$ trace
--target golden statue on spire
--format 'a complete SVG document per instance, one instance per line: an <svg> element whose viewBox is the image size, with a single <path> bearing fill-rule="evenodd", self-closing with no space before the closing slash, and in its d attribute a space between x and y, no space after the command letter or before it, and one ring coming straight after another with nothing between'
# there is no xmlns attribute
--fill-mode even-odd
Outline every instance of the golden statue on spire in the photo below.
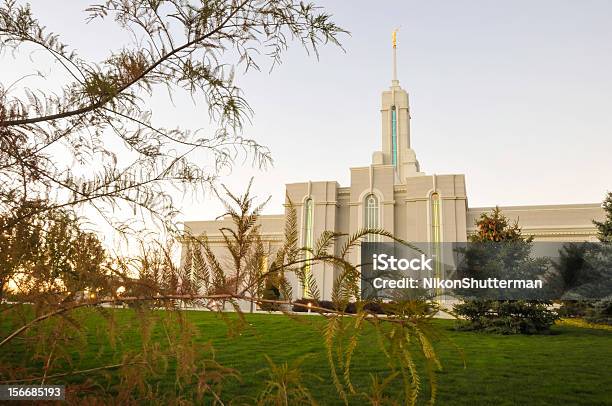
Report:
<svg viewBox="0 0 612 406"><path fill-rule="evenodd" d="M392 46L393 62L393 66L392 64L393 70L392 83L397 84L397 61L396 63L397 56L396 58L397 32L399 31L399 27L395 28L392 32Z"/></svg>

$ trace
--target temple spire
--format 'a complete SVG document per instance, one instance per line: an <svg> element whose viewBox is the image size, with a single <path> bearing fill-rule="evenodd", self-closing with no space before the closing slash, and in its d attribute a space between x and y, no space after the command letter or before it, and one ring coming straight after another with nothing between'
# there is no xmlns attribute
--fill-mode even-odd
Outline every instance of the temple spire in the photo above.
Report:
<svg viewBox="0 0 612 406"><path fill-rule="evenodd" d="M397 33L399 29L397 28L393 30L392 35L392 47L393 57L392 55L393 61L392 60L393 66L392 86L396 86L400 84L397 78L397 58L396 54L397 44Z"/></svg>

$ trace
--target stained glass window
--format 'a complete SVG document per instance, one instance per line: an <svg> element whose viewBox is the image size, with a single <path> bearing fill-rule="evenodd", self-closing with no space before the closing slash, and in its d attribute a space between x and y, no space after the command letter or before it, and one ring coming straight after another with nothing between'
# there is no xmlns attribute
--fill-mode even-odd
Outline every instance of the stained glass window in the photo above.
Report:
<svg viewBox="0 0 612 406"><path fill-rule="evenodd" d="M391 114L392 146L392 164L397 167L397 111L395 107L396 106L392 106Z"/></svg>

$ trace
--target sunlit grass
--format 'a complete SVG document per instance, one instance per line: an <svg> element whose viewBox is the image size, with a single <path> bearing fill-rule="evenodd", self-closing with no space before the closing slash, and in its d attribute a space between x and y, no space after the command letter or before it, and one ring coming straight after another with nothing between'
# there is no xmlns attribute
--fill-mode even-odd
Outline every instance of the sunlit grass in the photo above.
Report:
<svg viewBox="0 0 612 406"><path fill-rule="evenodd" d="M610 370L612 363L612 335L610 331L565 324L554 326L552 335L532 336L503 336L469 332L455 332L452 320L434 320L435 324L452 344L445 339L438 342L437 351L444 368L438 375L438 404L443 405L552 405L561 404L584 405L603 405L612 403L609 389L612 385ZM249 326L238 335L229 335L226 325L216 315L206 312L188 312L188 317L199 333L198 342L204 348L209 341L215 346L217 362L240 371L241 380L228 379L223 391L223 397L229 399L238 396L254 397L262 389L265 374L258 372L267 367L265 353L276 363L296 360L301 357L306 357L302 365L304 372L319 376L323 380L313 379L306 384L320 404L340 404L330 375L321 334L318 328L324 320L317 316L299 316L301 323L284 316L260 314L245 315ZM353 358L352 378L357 391L364 390L369 386L371 373L387 374L388 370L379 352L374 331L367 329ZM92 336L89 341L91 346L78 359L77 369L112 363L115 359L107 342ZM133 338L119 343L119 348L137 348L140 342L135 332ZM117 310L119 324L127 323L133 314L128 310ZM98 316L88 318L89 327L101 326L105 322ZM173 383L173 369L172 364L166 374L165 383L170 388ZM352 404L364 404L365 398L355 395L350 398ZM163 340L159 331L154 337ZM15 353L15 359L25 355ZM391 389L400 392L400 386Z"/></svg>

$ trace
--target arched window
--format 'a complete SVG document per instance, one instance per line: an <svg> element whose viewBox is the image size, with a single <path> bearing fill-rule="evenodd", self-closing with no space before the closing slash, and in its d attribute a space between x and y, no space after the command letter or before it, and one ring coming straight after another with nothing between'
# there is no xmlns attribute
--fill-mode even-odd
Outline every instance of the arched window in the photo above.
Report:
<svg viewBox="0 0 612 406"><path fill-rule="evenodd" d="M379 201L375 194L369 194L365 199L365 220L364 224L366 229L380 229ZM368 235L367 242L376 242L378 239L378 235Z"/></svg>
<svg viewBox="0 0 612 406"><path fill-rule="evenodd" d="M392 143L392 164L397 167L397 114L397 110L395 106L392 106L391 111L391 129L392 135L391 139Z"/></svg>
<svg viewBox="0 0 612 406"><path fill-rule="evenodd" d="M314 241L313 238L313 202L311 198L307 198L304 203L304 210L303 233L303 243L304 247L309 248L313 248ZM311 274L311 258L312 254L308 252L306 254L306 264L305 271L306 275ZM308 286L304 285L303 288L303 297L306 298L310 296Z"/></svg>

